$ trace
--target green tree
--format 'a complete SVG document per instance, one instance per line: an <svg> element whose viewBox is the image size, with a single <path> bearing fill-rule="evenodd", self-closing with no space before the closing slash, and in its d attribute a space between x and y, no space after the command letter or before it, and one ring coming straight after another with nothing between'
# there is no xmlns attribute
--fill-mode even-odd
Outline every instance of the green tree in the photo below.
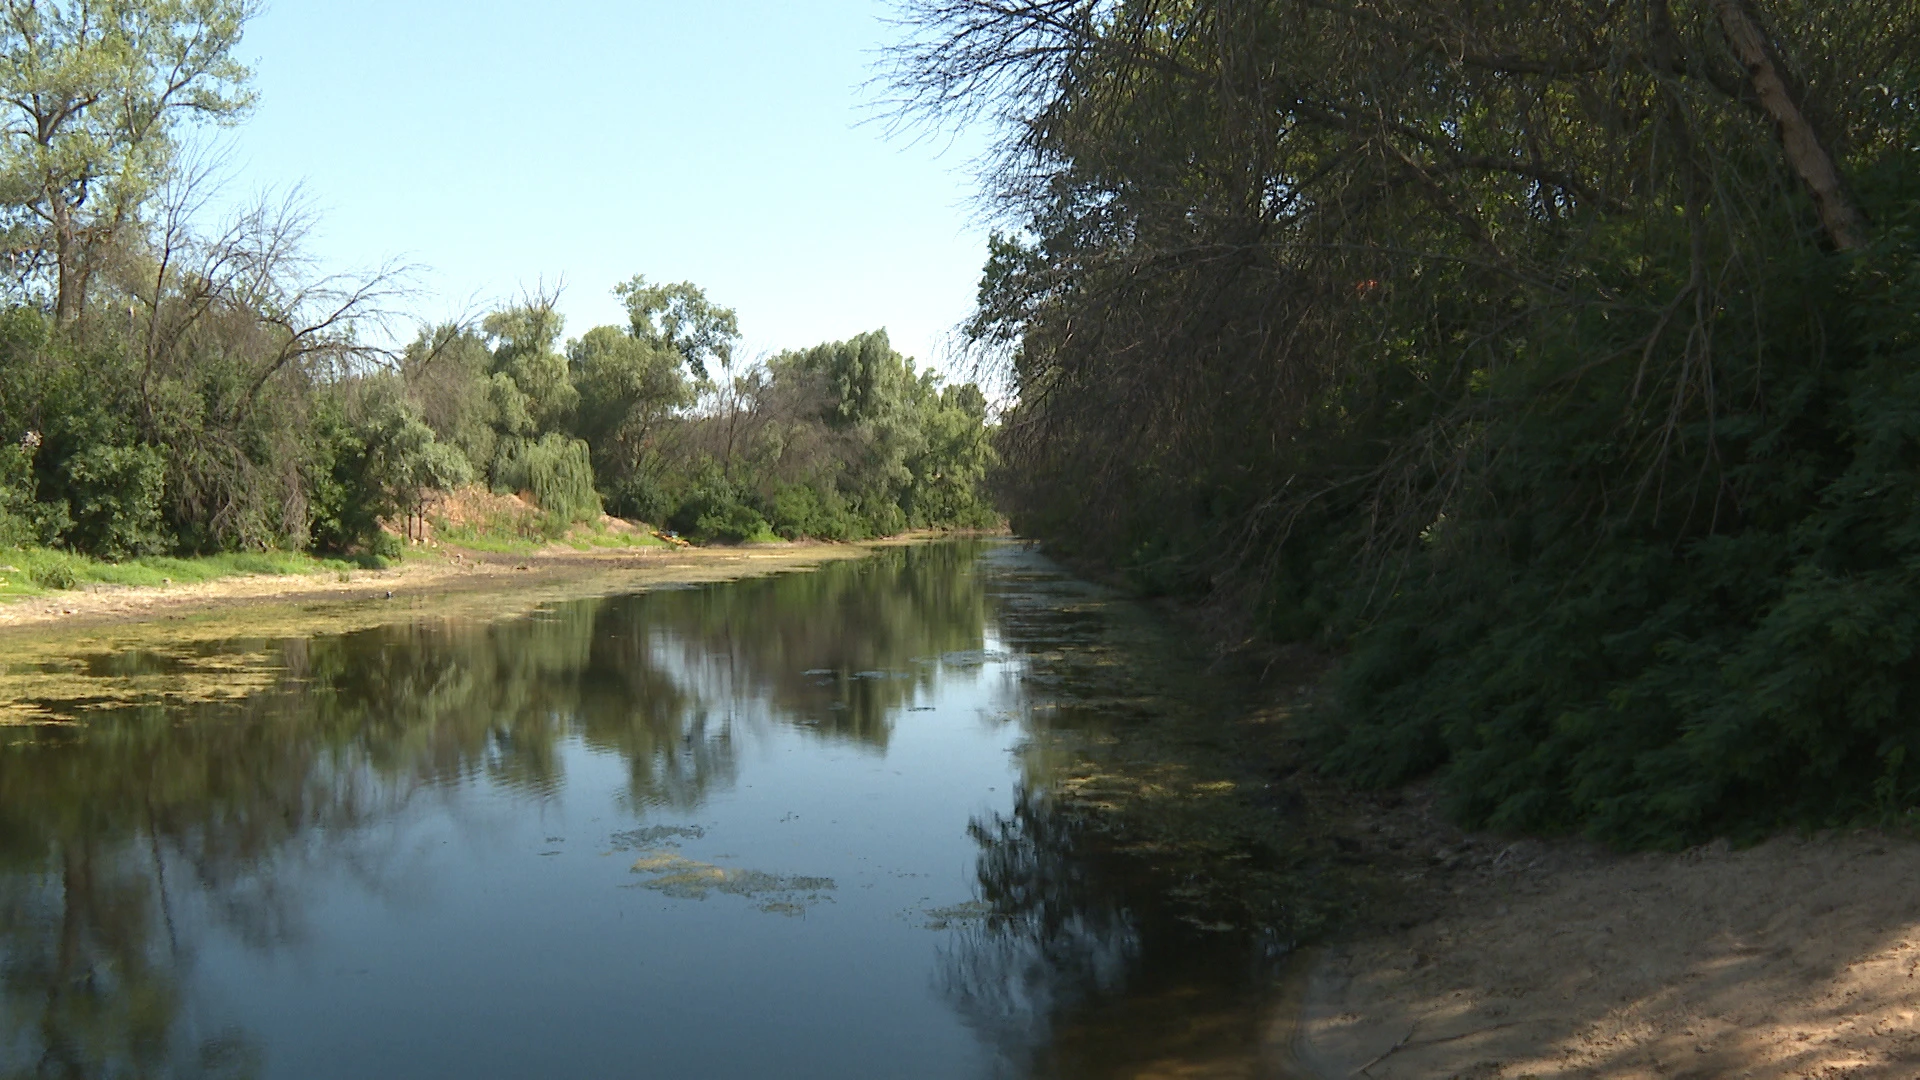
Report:
<svg viewBox="0 0 1920 1080"><path fill-rule="evenodd" d="M677 412L694 404L694 390L682 372L683 360L679 352L635 336L619 327L596 327L568 346L568 356L579 398L572 430L589 445L601 489L614 496L620 512L639 511L634 492L660 437Z"/></svg>
<svg viewBox="0 0 1920 1080"><path fill-rule="evenodd" d="M509 434L526 436L538 431L557 430L567 422L579 398L571 381L567 358L558 351L564 321L555 308L557 295L542 294L531 296L487 316L481 327L493 345L492 365L496 374L506 376L518 401L509 396L501 413L510 419Z"/></svg>
<svg viewBox="0 0 1920 1080"><path fill-rule="evenodd" d="M248 69L232 56L247 20L257 9L257 0L8 0L0 11L0 112L9 118L0 128L0 202L7 207L9 248L26 257L29 272L50 277L56 324L69 327L82 315L90 285L109 251L140 224L143 210L174 162L176 132L183 119L232 123L252 105Z"/></svg>
<svg viewBox="0 0 1920 1080"><path fill-rule="evenodd" d="M490 379L493 357L484 337L468 324L449 323L422 329L416 340L409 344L399 361L409 398L418 407L421 417L444 443L457 447L476 468L484 468L493 461L499 435Z"/></svg>
<svg viewBox="0 0 1920 1080"><path fill-rule="evenodd" d="M644 276L637 275L613 290L624 301L630 316L630 332L634 338L679 355L699 381L709 379L708 361L717 361L724 370L730 370L739 333L735 311L712 304L701 289L691 283L650 284Z"/></svg>
<svg viewBox="0 0 1920 1080"><path fill-rule="evenodd" d="M992 192L1020 230L993 243L971 331L1001 357L1018 400L1000 427L998 485L1020 529L1112 566L1146 589L1191 592L1269 633L1349 650L1317 737L1331 767L1364 783L1394 783L1438 769L1463 819L1513 829L1581 829L1638 845L1898 813L1920 803L1920 746L1898 718L1920 694L1920 634L1905 613L1916 590L1906 461L1920 456L1902 358L1912 355L1920 90L1920 5L1910 0L1678 0L1353 3L1199 0L924 0L896 84L907 99L939 116L992 114L1006 134Z"/></svg>
<svg viewBox="0 0 1920 1080"><path fill-rule="evenodd" d="M381 522L400 519L411 532L429 493L449 490L472 481L472 468L458 448L438 441L432 428L421 419L397 380L389 376L361 381L345 401L330 401L320 412L316 436L325 472L314 486L316 509L315 540L335 550L374 546L379 537Z"/></svg>

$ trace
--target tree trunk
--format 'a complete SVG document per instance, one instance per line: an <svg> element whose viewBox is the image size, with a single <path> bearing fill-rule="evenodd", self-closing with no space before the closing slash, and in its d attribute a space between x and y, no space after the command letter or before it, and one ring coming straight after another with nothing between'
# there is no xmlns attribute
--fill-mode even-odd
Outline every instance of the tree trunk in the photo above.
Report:
<svg viewBox="0 0 1920 1080"><path fill-rule="evenodd" d="M1833 159L1792 95L1767 49L1765 38L1741 0L1714 0L1714 5L1727 38L1737 58L1745 67L1762 108L1775 123L1788 163L1810 191L1825 232L1835 248L1847 252L1864 246L1864 218L1848 199Z"/></svg>
<svg viewBox="0 0 1920 1080"><path fill-rule="evenodd" d="M56 282L55 303L55 325L62 328L70 327L79 318L83 289L78 268L81 257L80 245L72 223L72 212L63 198L56 194L48 201L54 245Z"/></svg>

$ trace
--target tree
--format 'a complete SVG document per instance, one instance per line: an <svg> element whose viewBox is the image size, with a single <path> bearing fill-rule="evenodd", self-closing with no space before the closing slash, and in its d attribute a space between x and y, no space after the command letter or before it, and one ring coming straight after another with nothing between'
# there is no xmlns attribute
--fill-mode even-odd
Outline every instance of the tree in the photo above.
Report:
<svg viewBox="0 0 1920 1080"><path fill-rule="evenodd" d="M513 419L507 434L525 437L537 430L550 430L563 424L570 415L579 397L571 382L567 359L557 351L565 321L556 309L558 293L536 292L486 317L481 327L493 344L493 367L497 376L504 376L511 382L500 387L506 400L502 415ZM509 388L521 397L515 402Z"/></svg>
<svg viewBox="0 0 1920 1080"><path fill-rule="evenodd" d="M423 420L432 427L439 439L460 449L470 462L481 468L493 461L498 437L489 380L493 358L483 336L466 322L455 321L423 329L402 354L400 365L410 399L418 406Z"/></svg>
<svg viewBox="0 0 1920 1080"><path fill-rule="evenodd" d="M632 337L679 354L698 380L708 380L707 362L716 359L725 370L731 368L733 348L740 336L734 309L719 307L707 299L703 290L689 282L653 285L643 276L637 275L613 290L627 305Z"/></svg>
<svg viewBox="0 0 1920 1080"><path fill-rule="evenodd" d="M1669 844L1796 821L1826 824L1920 805L1920 739L1904 719L1920 698L1919 561L1910 461L1920 455L1920 384L1912 379L1920 178L1920 4L1910 0L908 0L918 36L898 53L901 100L940 117L989 115L1005 135L990 192L1017 231L993 244L972 329L1019 395L1001 426L1002 482L1017 528L1113 566L1143 588L1198 594L1254 631L1348 650L1319 740L1328 766L1367 783L1394 783L1436 768L1464 819L1501 828L1587 829L1624 842Z"/></svg>
<svg viewBox="0 0 1920 1080"><path fill-rule="evenodd" d="M50 276L56 325L69 328L83 313L90 284L115 244L139 221L141 212L174 162L175 134L182 120L233 123L251 107L250 71L232 56L258 0L5 0L0 16L0 201L7 209L7 243L17 271L28 277Z"/></svg>
<svg viewBox="0 0 1920 1080"><path fill-rule="evenodd" d="M579 398L573 430L590 445L603 487L622 484L640 465L649 442L675 411L693 404L693 392L682 372L682 355L616 327L596 327L568 346L569 361Z"/></svg>

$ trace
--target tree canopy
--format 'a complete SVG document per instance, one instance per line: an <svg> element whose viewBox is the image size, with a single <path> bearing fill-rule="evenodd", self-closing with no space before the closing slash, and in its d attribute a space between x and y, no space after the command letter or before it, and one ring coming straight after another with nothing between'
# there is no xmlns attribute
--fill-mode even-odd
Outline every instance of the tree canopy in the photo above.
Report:
<svg viewBox="0 0 1920 1080"><path fill-rule="evenodd" d="M401 349L386 346L405 292L402 275L323 276L303 250L313 218L299 198L264 198L217 222L207 177L182 150L193 127L238 123L252 106L251 74L236 51L257 0L0 0L0 228L9 260L0 281L0 545L47 544L112 559L162 552L308 547L375 557L427 532L435 497L472 482L533 502L538 540L599 519L607 506L708 539L875 535L915 525L979 524L993 520L978 492L986 411L945 405L952 395L879 342L875 362L891 373L887 423L847 430L823 388L737 356L738 317L691 282L657 284L638 274L615 289L629 320L569 339L552 291L537 288L471 317L424 327ZM922 474L941 476L939 500L924 497Z"/></svg>
<svg viewBox="0 0 1920 1080"><path fill-rule="evenodd" d="M1006 133L992 184L1009 231L994 242L971 329L978 346L1004 359L1019 401L1000 428L1004 497L1018 528L1121 569L1144 587L1204 596L1268 635L1326 642L1348 654L1317 738L1337 772L1384 784L1439 770L1466 821L1527 829L1586 829L1628 843L1678 843L1716 832L1898 813L1920 801L1914 728L1916 563L1905 464L1920 447L1909 404L1917 161L1916 6L1908 0L1512 0L1348 0L921 0L906 5L912 36L893 78L904 107L938 117L989 117Z"/></svg>

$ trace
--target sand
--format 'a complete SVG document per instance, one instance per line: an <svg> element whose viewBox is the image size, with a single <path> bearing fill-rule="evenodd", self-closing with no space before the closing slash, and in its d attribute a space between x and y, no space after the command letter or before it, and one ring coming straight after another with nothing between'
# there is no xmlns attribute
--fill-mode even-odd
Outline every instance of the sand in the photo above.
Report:
<svg viewBox="0 0 1920 1080"><path fill-rule="evenodd" d="M1423 883L1430 917L1321 951L1306 964L1305 987L1276 1028L1290 1037L1294 1072L1325 1078L1607 1078L1835 1078L1913 1080L1920 1069L1920 843L1877 831L1778 838L1744 851L1716 845L1680 854L1616 856L1577 844L1501 841L1466 836Z"/></svg>

